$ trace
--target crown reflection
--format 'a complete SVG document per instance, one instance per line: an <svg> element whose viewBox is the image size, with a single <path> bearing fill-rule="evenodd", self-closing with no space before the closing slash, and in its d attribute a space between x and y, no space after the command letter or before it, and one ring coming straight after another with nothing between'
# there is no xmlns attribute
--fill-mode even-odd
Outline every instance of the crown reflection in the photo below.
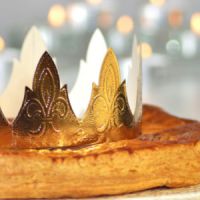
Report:
<svg viewBox="0 0 200 200"><path fill-rule="evenodd" d="M0 126L8 127L12 129L11 146L22 148L37 148L71 146L77 146L101 143L107 141L114 141L135 138L140 132L140 120L135 120L134 115L129 106L126 91L126 83L124 80L121 84L120 71L116 57L112 49L109 49L104 59L101 70L98 85L93 84L92 93L88 107L81 120L76 117L70 104L68 96L67 86L65 84L61 89L59 77L56 67L50 55L46 51L42 56L37 66L33 81L32 90L26 86L24 99L18 115L11 125L9 125L3 114L0 110Z"/></svg>

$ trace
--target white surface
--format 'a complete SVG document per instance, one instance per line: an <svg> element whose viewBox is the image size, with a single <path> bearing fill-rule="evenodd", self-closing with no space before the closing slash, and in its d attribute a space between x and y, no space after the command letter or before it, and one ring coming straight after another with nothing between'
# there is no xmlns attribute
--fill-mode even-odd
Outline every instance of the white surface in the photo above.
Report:
<svg viewBox="0 0 200 200"><path fill-rule="evenodd" d="M82 117L82 116L86 110L89 103L90 98L92 90L92 84L93 82L98 83L98 80L101 67L104 58L107 51L107 46L104 37L99 29L96 29L90 41L87 52L86 61L82 60L80 62L80 67L78 75L74 86L70 92L69 96L72 107L77 117Z"/></svg>
<svg viewBox="0 0 200 200"><path fill-rule="evenodd" d="M11 75L11 77L7 86L3 93L0 97L0 104L4 114L8 118L16 117L18 113L22 103L24 97L25 85L32 89L32 83L34 74L36 67L37 64L41 56L44 52L46 49L45 45L39 32L36 27L32 27L28 33L25 39L23 44L21 53L20 60L15 59L13 62L13 67Z"/></svg>
<svg viewBox="0 0 200 200"><path fill-rule="evenodd" d="M200 198L200 185L196 185L198 186L193 186L184 188L172 189L154 189L141 192L137 192L132 194L122 195L98 197L96 198L85 198L81 200L105 200L103 199L112 200L155 200L199 200ZM67 198L63 200L71 200Z"/></svg>
<svg viewBox="0 0 200 200"><path fill-rule="evenodd" d="M142 65L141 60L140 49L138 46L137 38L135 36L133 41L132 56L132 62L131 67L130 65L128 69L127 80L127 93L129 105L136 122L141 118L142 112Z"/></svg>

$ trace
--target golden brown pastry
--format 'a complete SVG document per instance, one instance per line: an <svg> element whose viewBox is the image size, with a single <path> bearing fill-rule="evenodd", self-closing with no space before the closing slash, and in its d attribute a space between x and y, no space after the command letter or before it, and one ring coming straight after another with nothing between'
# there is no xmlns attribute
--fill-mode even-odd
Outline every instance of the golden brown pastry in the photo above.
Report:
<svg viewBox="0 0 200 200"><path fill-rule="evenodd" d="M103 63L100 75L99 84L93 86L90 102L87 110L82 119L77 118L74 113L69 100L66 85L61 88L57 70L53 60L47 52L43 54L38 64L34 77L32 89L26 88L24 100L19 115L9 124L0 109L0 198L49 198L72 197L86 197L104 195L121 194L163 186L172 187L179 187L193 185L200 183L200 122L182 119L170 115L156 107L147 105L143 107L143 116L142 112L141 89L137 90L135 111L130 108L126 92L126 82L121 82L118 63L113 51L109 49Z"/></svg>
<svg viewBox="0 0 200 200"><path fill-rule="evenodd" d="M145 105L144 109L142 130L143 134L137 139L99 144L80 149L34 150L0 150L0 198L42 198L75 197L86 197L103 195L122 194L163 186L172 187L180 187L198 184L200 183L200 123L198 122L177 118L168 114L156 107Z"/></svg>

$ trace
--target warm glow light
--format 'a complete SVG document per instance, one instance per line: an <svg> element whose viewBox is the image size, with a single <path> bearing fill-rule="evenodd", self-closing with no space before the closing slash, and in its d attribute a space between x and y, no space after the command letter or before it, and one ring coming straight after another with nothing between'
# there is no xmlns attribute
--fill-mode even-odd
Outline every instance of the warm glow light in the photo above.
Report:
<svg viewBox="0 0 200 200"><path fill-rule="evenodd" d="M83 26L86 22L88 17L88 12L86 7L82 4L74 4L70 6L69 6L67 10L69 16L68 16L71 21L71 22L74 26L78 26L79 28Z"/></svg>
<svg viewBox="0 0 200 200"><path fill-rule="evenodd" d="M101 28L105 28L109 27L112 23L113 18L112 17L111 13L108 11L104 11L100 13L97 20L99 25Z"/></svg>
<svg viewBox="0 0 200 200"><path fill-rule="evenodd" d="M190 25L193 32L200 35L200 13L194 13L191 18Z"/></svg>
<svg viewBox="0 0 200 200"><path fill-rule="evenodd" d="M166 0L149 0L150 3L156 6L160 6L159 7L164 5L165 1Z"/></svg>
<svg viewBox="0 0 200 200"><path fill-rule="evenodd" d="M160 8L152 5L147 5L142 9L141 22L142 28L145 33L146 31L146 34L151 35L158 31L160 27L162 16L163 18L162 13Z"/></svg>
<svg viewBox="0 0 200 200"><path fill-rule="evenodd" d="M142 58L146 59L147 58L151 57L152 53L152 49L151 45L145 42L144 42L140 44L141 50L141 54Z"/></svg>
<svg viewBox="0 0 200 200"><path fill-rule="evenodd" d="M101 0L86 0L89 4L94 5L98 5L103 1Z"/></svg>
<svg viewBox="0 0 200 200"><path fill-rule="evenodd" d="M4 39L0 36L0 51L3 51L5 47L5 43Z"/></svg>
<svg viewBox="0 0 200 200"><path fill-rule="evenodd" d="M62 26L65 22L66 16L65 9L62 5L56 4L52 6L49 11L48 16L48 21L50 25L54 27L58 27Z"/></svg>
<svg viewBox="0 0 200 200"><path fill-rule="evenodd" d="M119 32L126 34L132 31L134 27L134 24L132 18L129 16L122 16L117 20L117 24L116 25Z"/></svg>
<svg viewBox="0 0 200 200"><path fill-rule="evenodd" d="M175 27L180 27L182 25L183 19L183 15L181 11L179 10L174 10L170 12L168 16L168 22L170 26Z"/></svg>

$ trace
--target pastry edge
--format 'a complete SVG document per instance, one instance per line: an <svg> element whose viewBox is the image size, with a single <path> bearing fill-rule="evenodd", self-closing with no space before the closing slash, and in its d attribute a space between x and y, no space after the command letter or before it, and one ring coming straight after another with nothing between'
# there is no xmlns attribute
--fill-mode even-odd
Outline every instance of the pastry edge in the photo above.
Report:
<svg viewBox="0 0 200 200"><path fill-rule="evenodd" d="M78 156L67 151L65 157L64 154L60 157L60 152L26 152L22 151L13 153L0 151L0 198L49 198L72 197L85 197L106 195L121 194L139 191L162 186L173 187L173 188L194 185L200 183L200 141L184 144L173 144L161 146L149 147L142 149L138 149L131 151L131 141L125 141L123 145L127 144L130 148L122 148L112 152L107 153L93 154L87 152L82 156Z"/></svg>

